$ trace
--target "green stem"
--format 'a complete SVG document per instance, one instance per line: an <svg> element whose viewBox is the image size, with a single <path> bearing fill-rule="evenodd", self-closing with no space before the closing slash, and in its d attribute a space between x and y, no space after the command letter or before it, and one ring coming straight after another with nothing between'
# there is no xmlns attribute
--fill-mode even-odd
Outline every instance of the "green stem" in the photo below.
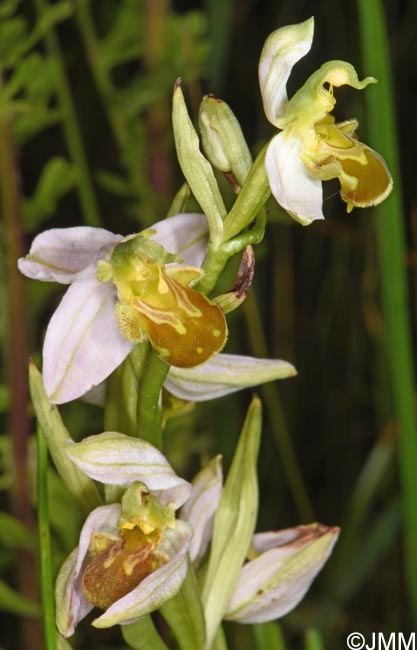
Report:
<svg viewBox="0 0 417 650"><path fill-rule="evenodd" d="M300 517L305 524L314 521L314 513L302 475L286 423L277 387L275 383L265 385L260 388L265 400L274 439L281 457L282 467L285 474L296 506ZM244 312L249 333L252 350L257 357L268 358L268 352L255 296L253 291L250 291L243 305Z"/></svg>
<svg viewBox="0 0 417 650"><path fill-rule="evenodd" d="M202 267L204 271L204 275L195 288L202 293L207 295L214 289L215 285L229 258L243 251L247 246L257 244L261 242L264 236L266 224L266 212L265 208L261 208L255 223L254 227L239 234L232 239L225 242L219 247L215 247L209 243L205 260Z"/></svg>
<svg viewBox="0 0 417 650"><path fill-rule="evenodd" d="M162 450L162 415L160 405L160 398L161 390L169 369L169 365L160 358L153 349L151 349L146 362L139 390L137 408L137 422L138 430L137 435L144 440L148 441L156 447Z"/></svg>
<svg viewBox="0 0 417 650"><path fill-rule="evenodd" d="M55 621L55 610L51 547L49 523L48 494L47 480L48 462L48 457L47 448L43 434L39 426L37 431L38 467L38 520L40 551L41 586L42 596L44 630L45 644L46 650L56 650L57 644Z"/></svg>
<svg viewBox="0 0 417 650"><path fill-rule="evenodd" d="M236 200L226 218L224 224L223 241L227 241L239 233L252 222L270 197L271 192L265 166L265 157L269 142L267 143L258 155L254 162L242 188Z"/></svg>
<svg viewBox="0 0 417 650"><path fill-rule="evenodd" d="M401 198L400 171L394 107L394 94L384 10L380 0L358 0L362 48L363 66L379 79L381 83L366 91L366 98L369 116L368 127L371 144L375 144L386 160L395 180L395 189L387 200L377 208L378 215L375 221L378 236L381 290L384 316L386 350L394 409L400 427L399 444L399 458L402 483L405 526L405 573L411 598L414 620L417 621L417 510L415 502L417 491L417 428L415 406L415 387L408 290L405 265L406 251L404 225L405 219Z"/></svg>
<svg viewBox="0 0 417 650"><path fill-rule="evenodd" d="M91 226L100 226L100 217L94 191L87 158L81 136L75 109L66 75L61 49L55 32L52 27L45 36L45 41L48 53L55 61L58 68L57 83L58 100L64 118L63 127L66 141L70 156L78 171L78 180L77 189L85 223ZM48 7L46 0L34 0L39 19Z"/></svg>

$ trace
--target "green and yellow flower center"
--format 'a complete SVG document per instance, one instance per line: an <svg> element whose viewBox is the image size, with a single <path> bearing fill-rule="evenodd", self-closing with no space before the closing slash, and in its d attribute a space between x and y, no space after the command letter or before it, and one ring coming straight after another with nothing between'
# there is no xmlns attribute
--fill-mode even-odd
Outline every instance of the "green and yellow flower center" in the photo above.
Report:
<svg viewBox="0 0 417 650"><path fill-rule="evenodd" d="M314 138L302 148L301 158L312 176L321 180L339 179L341 186L341 197L347 204L348 213L355 207L365 207L375 205L382 201L390 193L392 186L392 180L387 167L382 157L366 145L358 141L355 136L357 125L356 119L334 125L333 119L330 115L328 118L314 125Z"/></svg>
<svg viewBox="0 0 417 650"><path fill-rule="evenodd" d="M111 256L110 263L102 262L98 266L98 279L105 282L111 279L117 288L118 300L116 307L116 315L121 332L126 339L136 343L147 337L162 359L175 366L182 367L192 367L202 364L223 348L227 337L227 328L224 316L219 307L190 286L201 277L202 272L199 268L179 266L166 267L165 264L177 259L155 243L139 235L116 246Z"/></svg>
<svg viewBox="0 0 417 650"><path fill-rule="evenodd" d="M91 539L87 559L87 563L82 576L82 589L87 600L104 611L117 600L129 593L146 577L170 559L158 548L163 540L165 528L175 528L174 506L170 505L166 506L150 493L143 483L135 482L128 489L122 498L122 513L118 524L119 532L115 535L94 532Z"/></svg>
<svg viewBox="0 0 417 650"><path fill-rule="evenodd" d="M392 188L392 178L382 157L366 145L358 141L355 134L358 124L355 119L336 124L334 117L330 114L336 103L332 88L348 85L360 90L376 80L370 76L360 82L352 65L342 61L331 61L326 63L310 77L300 90L293 96L288 105L285 116L278 124L285 132L287 137L297 137L301 142L301 159L313 177L323 181L338 178L341 185L341 197L347 204L348 213L355 207L364 207L378 204L387 197Z"/></svg>

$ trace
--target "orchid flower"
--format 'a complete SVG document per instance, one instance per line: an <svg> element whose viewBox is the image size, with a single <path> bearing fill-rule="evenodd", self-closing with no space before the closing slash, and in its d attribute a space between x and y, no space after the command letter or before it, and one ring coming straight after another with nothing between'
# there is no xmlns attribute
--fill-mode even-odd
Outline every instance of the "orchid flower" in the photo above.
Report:
<svg viewBox="0 0 417 650"><path fill-rule="evenodd" d="M78 623L96 606L106 611L92 623L97 627L107 627L120 623L131 622L156 609L178 592L185 577L187 569L187 553L192 537L192 528L187 522L175 519L174 513L187 499L191 490L190 484L176 476L165 457L155 448L146 442L116 433L108 432L85 439L82 443L71 445L68 449L68 456L89 476L103 482L127 488L120 503L97 507L88 517L81 531L79 545L65 561L59 573L56 585L57 623L59 631L66 637L72 635Z"/></svg>
<svg viewBox="0 0 417 650"><path fill-rule="evenodd" d="M267 150L265 164L271 190L278 203L295 219L305 226L316 219L323 219L322 208L322 181L338 178L341 185L341 197L347 204L348 213L355 207L363 207L376 205L386 198L392 189L392 179L384 161L377 153L356 139L358 123L354 118L337 124L331 112L336 104L334 89L347 84L357 90L377 81L372 76L360 81L353 66L343 61L329 61L313 74L289 101L287 97L286 84L294 64L311 49L315 21L311 18L303 23L283 27L273 32L266 41L261 54L259 66L259 79L265 112L268 120L282 131L271 140Z"/></svg>
<svg viewBox="0 0 417 650"><path fill-rule="evenodd" d="M295 608L305 595L313 581L329 557L338 538L340 530L337 526L329 527L319 524L311 524L274 532L258 533L253 536L252 550L254 557L242 567L235 589L225 614L225 619L243 623L256 623L269 621L282 617Z"/></svg>
<svg viewBox="0 0 417 650"><path fill-rule="evenodd" d="M223 313L214 303L188 285L200 277L208 239L208 225L205 216L196 214L179 214L155 224L151 230L125 238L100 228L80 227L47 230L36 237L27 256L18 261L20 271L29 278L71 285L48 324L43 349L43 378L47 395L51 402L59 404L78 398L97 386L120 365L136 343L147 337L160 356L172 365L172 371L167 380L167 387L173 394L188 399L209 399L250 385L297 374L291 364L277 360L259 360L230 355L218 355L226 340L227 330ZM201 364L201 372L193 376L193 367ZM214 367L207 360L217 354Z"/></svg>
<svg viewBox="0 0 417 650"><path fill-rule="evenodd" d="M163 455L149 443L115 432L106 432L67 446L68 457L88 476L105 484L126 488L121 503L97 507L88 517L81 531L79 545L69 556L60 570L56 585L57 619L58 628L64 636L72 635L78 623L96 606L106 611L91 623L97 628L132 622L157 609L178 592L185 577L187 552L197 568L212 538L214 517L222 497L222 478L221 457L216 457L196 476L191 485L176 475ZM254 535L248 561L242 568L224 617L244 623L272 620L287 613L297 605L328 558L338 537L339 529L315 524L281 531ZM178 519L173 514L182 505Z"/></svg>

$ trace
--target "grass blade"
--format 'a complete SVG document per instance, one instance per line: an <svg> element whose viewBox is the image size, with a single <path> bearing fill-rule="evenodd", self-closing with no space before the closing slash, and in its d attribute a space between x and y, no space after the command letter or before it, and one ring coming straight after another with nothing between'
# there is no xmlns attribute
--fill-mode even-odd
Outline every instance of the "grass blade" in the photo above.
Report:
<svg viewBox="0 0 417 650"><path fill-rule="evenodd" d="M370 145L374 144L385 158L394 178L395 188L391 195L378 209L378 217L376 221L379 249L381 291L384 313L387 359L392 390L394 411L400 428L399 445L399 457L403 496L403 508L405 520L405 569L414 617L417 621L417 509L414 504L417 491L417 430L414 399L415 381L412 364L412 349L410 329L407 279L404 265L405 253L404 214L401 196L400 173L394 109L394 97L384 12L381 0L358 0L363 61L366 72L379 78L379 84L367 90L366 97L369 118L368 122Z"/></svg>
<svg viewBox="0 0 417 650"><path fill-rule="evenodd" d="M47 484L48 454L46 442L39 426L37 432L38 454L38 520L40 552L41 587L43 608L43 617L45 644L45 650L57 650L57 642L55 622L55 612L54 591L52 569L52 562L50 538Z"/></svg>

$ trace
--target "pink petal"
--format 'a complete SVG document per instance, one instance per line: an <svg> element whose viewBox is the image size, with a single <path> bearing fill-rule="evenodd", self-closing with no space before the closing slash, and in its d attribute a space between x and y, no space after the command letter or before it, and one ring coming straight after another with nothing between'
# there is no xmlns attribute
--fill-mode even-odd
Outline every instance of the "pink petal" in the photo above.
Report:
<svg viewBox="0 0 417 650"><path fill-rule="evenodd" d="M116 235L104 229L83 226L77 227L48 230L38 235L34 240L27 256L18 260L18 267L23 274L31 278L44 281L54 281L66 284L82 279L95 278L95 263L98 259L105 258L115 245L122 240L122 235Z"/></svg>
<svg viewBox="0 0 417 650"><path fill-rule="evenodd" d="M206 217L201 214L184 213L176 215L156 223L149 228L157 233L152 237L167 250L172 253L178 253L183 259L183 264L194 266L201 266L205 256L208 238L208 222Z"/></svg>
<svg viewBox="0 0 417 650"><path fill-rule="evenodd" d="M132 348L132 344L123 338L119 330L114 312L116 293L113 285L92 280L75 282L67 291L49 323L46 334L43 351L43 378L47 395L53 403L63 403L76 399L104 380L124 359Z"/></svg>

